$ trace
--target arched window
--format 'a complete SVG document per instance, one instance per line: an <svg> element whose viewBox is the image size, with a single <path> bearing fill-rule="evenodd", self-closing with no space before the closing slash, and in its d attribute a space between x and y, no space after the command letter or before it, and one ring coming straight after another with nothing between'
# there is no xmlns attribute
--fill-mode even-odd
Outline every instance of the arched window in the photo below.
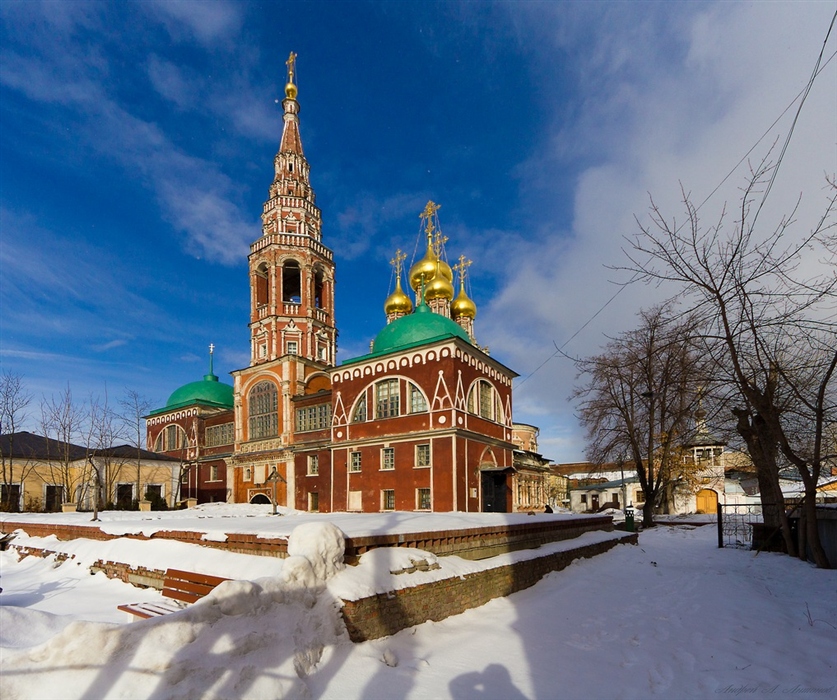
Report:
<svg viewBox="0 0 837 700"><path fill-rule="evenodd" d="M410 413L416 413L425 412L428 410L427 405L427 401L424 395L417 385L416 385L411 382L408 384L409 388L409 409Z"/></svg>
<svg viewBox="0 0 837 700"><path fill-rule="evenodd" d="M278 432L278 392L276 387L272 382L264 381L256 385L249 394L249 439L255 439L276 436Z"/></svg>
<svg viewBox="0 0 837 700"><path fill-rule="evenodd" d="M472 386L468 400L468 411L488 420L501 420L502 410L498 396L491 383L485 380L479 380Z"/></svg>
<svg viewBox="0 0 837 700"><path fill-rule="evenodd" d="M170 424L163 429L158 435L155 441L154 451L159 452L173 451L188 448L188 438L184 429L180 426L176 424Z"/></svg>
<svg viewBox="0 0 837 700"><path fill-rule="evenodd" d="M384 418L395 417L400 414L400 388L398 379L387 379L379 382L375 385L376 411L376 418Z"/></svg>
<svg viewBox="0 0 837 700"><path fill-rule="evenodd" d="M298 262L294 260L288 260L283 264L282 271L282 297L284 302L297 304L301 304L301 270Z"/></svg>
<svg viewBox="0 0 837 700"><path fill-rule="evenodd" d="M256 278L255 281L255 286L256 306L262 306L269 304L269 277L267 264L262 263L255 271Z"/></svg>
<svg viewBox="0 0 837 700"><path fill-rule="evenodd" d="M324 276L321 268L316 268L314 274L313 284L314 282L313 296L315 304L315 308L320 309L325 308L324 295Z"/></svg>
<svg viewBox="0 0 837 700"><path fill-rule="evenodd" d="M363 422L367 420L367 410L366 395L364 393L357 402L352 417L352 422Z"/></svg>

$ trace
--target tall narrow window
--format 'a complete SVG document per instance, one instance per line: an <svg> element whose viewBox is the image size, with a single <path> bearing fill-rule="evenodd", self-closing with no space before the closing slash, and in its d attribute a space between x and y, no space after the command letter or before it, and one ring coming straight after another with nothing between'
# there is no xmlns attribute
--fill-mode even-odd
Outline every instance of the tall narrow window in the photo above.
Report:
<svg viewBox="0 0 837 700"><path fill-rule="evenodd" d="M313 285L314 283L313 296L315 304L315 308L320 309L324 309L324 294L323 296L324 285L323 280L324 278L322 269L317 268L314 274Z"/></svg>
<svg viewBox="0 0 837 700"><path fill-rule="evenodd" d="M264 381L256 385L249 394L249 439L255 439L276 436L278 432L278 392L276 387L272 382Z"/></svg>
<svg viewBox="0 0 837 700"><path fill-rule="evenodd" d="M431 510L431 490L428 488L419 488L416 490L417 494L416 502L417 501L417 510Z"/></svg>
<svg viewBox="0 0 837 700"><path fill-rule="evenodd" d="M416 452L415 467L426 467L430 466L431 453L430 452L430 444L421 444L416 446Z"/></svg>
<svg viewBox="0 0 837 700"><path fill-rule="evenodd" d="M395 506L395 501L394 490L391 489L381 490L381 510L394 510Z"/></svg>
<svg viewBox="0 0 837 700"><path fill-rule="evenodd" d="M362 462L361 457L361 453L358 451L354 451L350 453L350 457L349 472L357 472L361 471Z"/></svg>
<svg viewBox="0 0 837 700"><path fill-rule="evenodd" d="M409 383L410 412L412 413L427 412L427 402L421 390L415 384Z"/></svg>
<svg viewBox="0 0 837 700"><path fill-rule="evenodd" d="M493 399L492 388L490 384L484 380L480 380L479 385L479 415L484 418L490 420L493 418L492 413L492 407Z"/></svg>
<svg viewBox="0 0 837 700"><path fill-rule="evenodd" d="M367 410L366 395L364 394L357 402L352 418L352 422L365 422L367 419Z"/></svg>
<svg viewBox="0 0 837 700"><path fill-rule="evenodd" d="M399 415L399 382L396 378L379 382L375 385L376 389L376 418L382 418L394 417Z"/></svg>
<svg viewBox="0 0 837 700"><path fill-rule="evenodd" d="M297 304L301 304L301 270L298 262L294 260L288 260L283 264L282 271L282 297L284 302Z"/></svg>
<svg viewBox="0 0 837 700"><path fill-rule="evenodd" d="M381 452L381 470L391 470L395 468L394 455L394 448L384 448Z"/></svg>
<svg viewBox="0 0 837 700"><path fill-rule="evenodd" d="M269 283L268 266L262 263L255 271L255 300L258 307L269 304Z"/></svg>
<svg viewBox="0 0 837 700"><path fill-rule="evenodd" d="M319 475L319 455L308 455L308 464L307 475Z"/></svg>

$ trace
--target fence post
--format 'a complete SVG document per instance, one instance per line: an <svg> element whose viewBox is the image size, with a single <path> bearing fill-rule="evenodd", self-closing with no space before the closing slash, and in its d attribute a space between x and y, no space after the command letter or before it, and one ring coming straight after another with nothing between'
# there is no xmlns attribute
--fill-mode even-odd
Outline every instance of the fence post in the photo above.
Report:
<svg viewBox="0 0 837 700"><path fill-rule="evenodd" d="M716 507L717 509L717 520L718 542L718 548L724 548L723 537L723 511L722 504L719 502Z"/></svg>

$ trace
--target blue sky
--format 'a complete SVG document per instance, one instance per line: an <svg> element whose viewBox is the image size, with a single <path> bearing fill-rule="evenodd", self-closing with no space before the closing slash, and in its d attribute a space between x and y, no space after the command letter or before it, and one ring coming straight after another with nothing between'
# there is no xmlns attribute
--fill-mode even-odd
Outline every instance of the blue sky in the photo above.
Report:
<svg viewBox="0 0 837 700"><path fill-rule="evenodd" d="M621 250L647 212L649 192L668 211L679 214L680 183L700 202L732 172L703 210L713 220L726 201L734 202L746 175L745 154L760 157L789 130L795 107L778 119L807 83L835 10L834 2L715 3L399 2L48 2L3 0L0 17L0 368L20 373L37 399L70 385L76 397L136 389L160 406L174 389L205 374L209 342L218 346L214 366L221 377L249 362L247 246L259 236L259 221L281 132L281 107L287 54L296 51L303 142L323 219L323 242L336 252L339 360L361 354L384 323L382 304L390 285L389 260L397 246L413 254L421 209L428 198L438 202L449 257L469 256L473 298L478 303L477 341L521 375L515 395L515 419L541 426L541 451L560 462L583 459L584 439L568 399L576 374L568 360L549 357L608 301L624 276L608 267L625 262ZM803 192L799 231L810 227L825 201L824 175L837 171L837 64L835 59L819 75L801 113L771 198L772 214L785 210ZM631 326L635 313L667 291L630 286L565 347L574 355L595 353L610 335ZM824 62L837 51L837 36L825 46Z"/></svg>

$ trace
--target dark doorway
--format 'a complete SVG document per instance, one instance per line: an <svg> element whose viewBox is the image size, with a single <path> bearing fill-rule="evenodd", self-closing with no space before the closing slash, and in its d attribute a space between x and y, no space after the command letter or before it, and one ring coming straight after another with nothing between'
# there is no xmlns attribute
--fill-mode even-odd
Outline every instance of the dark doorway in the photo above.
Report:
<svg viewBox="0 0 837 700"><path fill-rule="evenodd" d="M490 471L483 471L481 474L482 498L482 512L507 512L507 491L506 480L507 476L504 472Z"/></svg>
<svg viewBox="0 0 837 700"><path fill-rule="evenodd" d="M60 512L63 501L63 487L59 485L47 485L45 489L45 503L44 510L47 512Z"/></svg>
<svg viewBox="0 0 837 700"><path fill-rule="evenodd" d="M592 510L594 511L598 511L599 507L599 498L598 494L593 494L591 498L592 500Z"/></svg>
<svg viewBox="0 0 837 700"><path fill-rule="evenodd" d="M263 494L257 494L251 498L250 503L253 504L270 504L271 502L267 496Z"/></svg>
<svg viewBox="0 0 837 700"><path fill-rule="evenodd" d="M128 510L132 508L133 492L133 484L118 484L116 491L116 508L119 510Z"/></svg>

